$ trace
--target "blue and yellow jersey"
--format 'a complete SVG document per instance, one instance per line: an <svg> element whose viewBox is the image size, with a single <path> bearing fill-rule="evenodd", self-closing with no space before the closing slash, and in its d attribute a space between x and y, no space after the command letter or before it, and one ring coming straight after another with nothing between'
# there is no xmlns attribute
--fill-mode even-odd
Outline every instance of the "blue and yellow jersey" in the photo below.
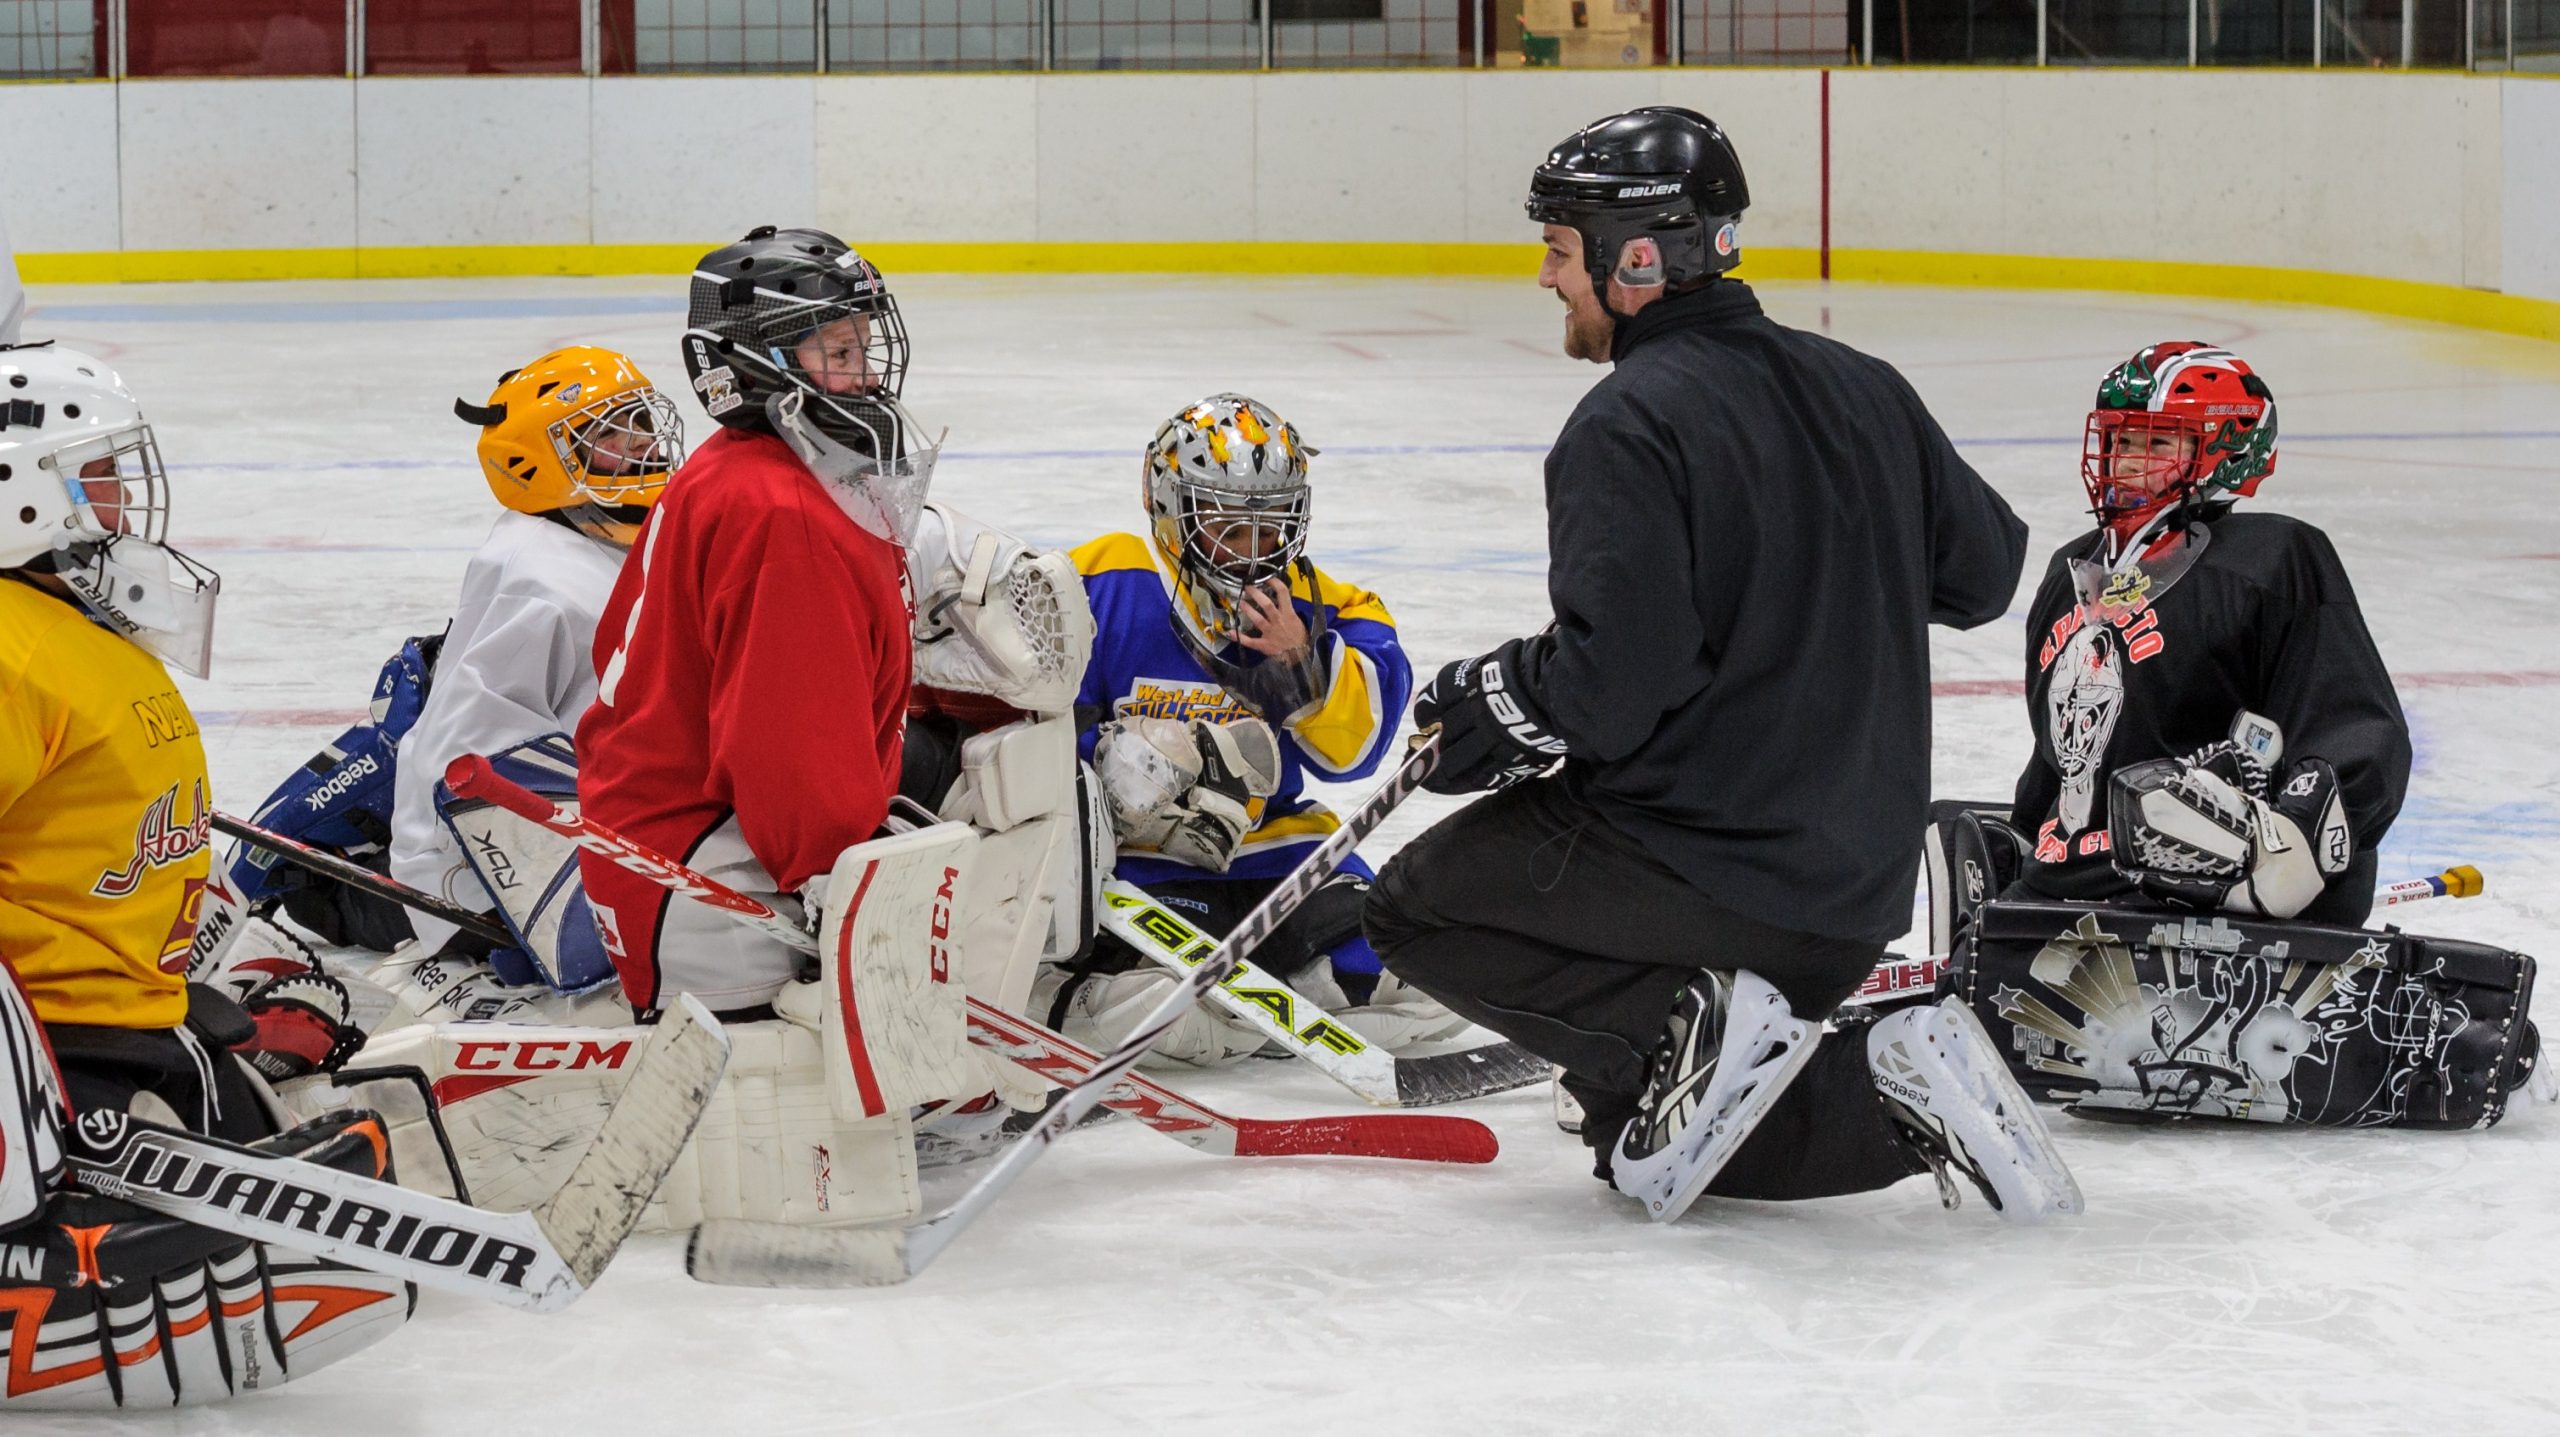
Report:
<svg viewBox="0 0 2560 1437"><path fill-rule="evenodd" d="M1276 793L1255 811L1256 822L1227 876L1241 879L1282 877L1340 823L1335 814L1301 795L1309 771L1321 781L1356 780L1376 771L1411 695L1411 672L1389 614L1376 595L1336 581L1310 565L1292 576L1292 602L1312 630L1319 605L1325 622L1318 656L1331 684L1322 702L1287 724L1276 723L1283 773ZM1123 716L1224 719L1251 715L1251 708L1218 681L1193 653L1175 626L1184 620L1153 544L1140 536L1116 532L1072 551L1097 625L1094 648L1077 701L1085 726L1079 738L1082 755L1090 760L1099 721ZM1199 869L1143 855L1130 855L1119 863L1120 876L1136 884L1204 876ZM1219 656L1226 662L1247 667L1262 661L1250 651L1231 644Z"/></svg>

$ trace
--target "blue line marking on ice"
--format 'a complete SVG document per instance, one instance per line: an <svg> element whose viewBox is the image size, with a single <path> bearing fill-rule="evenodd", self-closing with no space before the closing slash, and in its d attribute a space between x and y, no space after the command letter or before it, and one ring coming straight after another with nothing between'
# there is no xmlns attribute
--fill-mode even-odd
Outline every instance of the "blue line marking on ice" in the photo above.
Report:
<svg viewBox="0 0 2560 1437"><path fill-rule="evenodd" d="M205 323L347 323L636 315L684 313L683 297L637 296L487 298L446 300L380 300L325 303L290 303L239 301L181 305L134 303L32 305L29 319L99 323Z"/></svg>

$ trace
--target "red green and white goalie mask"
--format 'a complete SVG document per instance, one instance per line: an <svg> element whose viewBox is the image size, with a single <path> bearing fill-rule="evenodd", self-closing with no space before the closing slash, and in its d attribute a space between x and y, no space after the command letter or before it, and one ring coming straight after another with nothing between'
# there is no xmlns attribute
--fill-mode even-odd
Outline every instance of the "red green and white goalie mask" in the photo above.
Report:
<svg viewBox="0 0 2560 1437"><path fill-rule="evenodd" d="M2228 351L2190 340L2150 345L2111 371L2102 382L2085 428L2082 475L2093 513L2122 539L2133 534L2176 505L2251 496L2276 464L2277 421L2271 392L2245 361Z"/></svg>

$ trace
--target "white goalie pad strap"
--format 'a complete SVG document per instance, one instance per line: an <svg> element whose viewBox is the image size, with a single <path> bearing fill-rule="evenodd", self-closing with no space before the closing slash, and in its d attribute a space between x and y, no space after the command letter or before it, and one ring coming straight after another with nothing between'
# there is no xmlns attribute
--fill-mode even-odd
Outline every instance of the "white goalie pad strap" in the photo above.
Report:
<svg viewBox="0 0 2560 1437"><path fill-rule="evenodd" d="M825 1225L901 1220L919 1206L911 1128L905 1110L863 1122L841 1122L832 1115L820 1033L812 1026L769 1020L725 1025L732 1052L723 1079L684 1153L666 1177L640 1231L684 1230L710 1217ZM651 1030L639 1026L581 1028L475 1023L413 1027L376 1037L349 1067L353 1070L416 1068L424 1074L473 1202L500 1211L531 1210L557 1191L601 1128ZM384 1080L296 1092L298 1109L360 1103L382 1113L402 1185L452 1197L444 1159L415 1085Z"/></svg>
<svg viewBox="0 0 2560 1437"><path fill-rule="evenodd" d="M1000 832L1041 817L1071 810L1075 804L1076 736L1073 720L1061 716L1018 722L969 737L962 745L960 777L942 804L943 816L992 832Z"/></svg>
<svg viewBox="0 0 2560 1437"><path fill-rule="evenodd" d="M969 879L980 837L966 824L948 822L848 847L824 881L819 941L820 979L813 994L806 985L788 985L774 1003L787 1018L817 1007L830 1093L839 1119L873 1118L935 1100L975 1098L986 1086L966 1038L965 983L957 970L960 920L970 900Z"/></svg>
<svg viewBox="0 0 2560 1437"><path fill-rule="evenodd" d="M0 962L0 1231L15 1226L40 1214L59 1183L65 1160L63 1133L70 1109L57 1065L32 1006L12 969Z"/></svg>
<svg viewBox="0 0 2560 1437"><path fill-rule="evenodd" d="M1081 578L1065 555L1033 550L1017 539L940 503L926 503L906 555L917 596L912 680L918 685L991 696L1032 713L1061 713L1071 708L1093 643L1094 625Z"/></svg>

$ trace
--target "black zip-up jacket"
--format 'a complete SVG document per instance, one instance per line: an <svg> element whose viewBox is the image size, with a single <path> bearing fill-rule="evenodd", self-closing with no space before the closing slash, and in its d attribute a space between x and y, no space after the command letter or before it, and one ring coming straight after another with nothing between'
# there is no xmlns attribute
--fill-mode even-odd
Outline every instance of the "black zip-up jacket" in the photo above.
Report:
<svg viewBox="0 0 2560 1437"><path fill-rule="evenodd" d="M1571 790L1720 905L1783 930L1882 943L1909 927L1929 788L1931 713L1927 624L1972 628L2003 614L2018 586L2027 528L1951 446L1907 382L1884 361L1769 320L1745 284L1720 280L1658 301L1618 325L1613 370L1578 405L1545 461L1554 637L1531 645L1523 669L1531 700L1566 743Z"/></svg>

